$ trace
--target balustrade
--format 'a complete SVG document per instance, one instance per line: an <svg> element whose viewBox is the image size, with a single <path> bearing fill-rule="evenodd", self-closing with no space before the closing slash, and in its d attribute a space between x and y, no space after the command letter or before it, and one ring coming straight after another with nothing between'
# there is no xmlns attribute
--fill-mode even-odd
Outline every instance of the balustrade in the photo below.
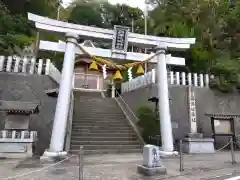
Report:
<svg viewBox="0 0 240 180"><path fill-rule="evenodd" d="M6 56L0 56L0 72L22 73L33 74L45 75L49 75L52 78L57 82L60 83L61 75L60 71L57 69L51 61L50 59L46 59L46 61L42 60L44 59L39 59L37 62L35 58L32 58L12 56L4 57Z"/></svg>
<svg viewBox="0 0 240 180"><path fill-rule="evenodd" d="M35 142L37 139L37 132L35 131L23 131L7 130L1 130L0 133L0 142L14 142L18 143L16 142L26 143Z"/></svg>
<svg viewBox="0 0 240 180"><path fill-rule="evenodd" d="M209 85L209 75L207 74L188 73L182 72L177 72L169 71L168 74L168 81L169 85L183 85L199 87L208 87ZM141 76L135 78L130 81L123 83L121 89L122 89L122 93L131 91L147 85L154 84L158 81L157 80L155 69L154 69L149 72Z"/></svg>

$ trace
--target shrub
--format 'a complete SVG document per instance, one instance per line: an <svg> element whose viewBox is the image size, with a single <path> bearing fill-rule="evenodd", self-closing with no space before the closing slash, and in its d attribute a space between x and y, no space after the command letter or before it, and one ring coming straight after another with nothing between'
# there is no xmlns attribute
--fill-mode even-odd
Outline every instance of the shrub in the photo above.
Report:
<svg viewBox="0 0 240 180"><path fill-rule="evenodd" d="M156 116L155 111L151 108L147 106L140 106L137 110L137 115L139 119L138 124L142 129L142 136L145 142L149 144L153 144L157 145L158 144L157 142L156 135L160 135L160 122L158 118ZM160 142L159 146L161 144Z"/></svg>

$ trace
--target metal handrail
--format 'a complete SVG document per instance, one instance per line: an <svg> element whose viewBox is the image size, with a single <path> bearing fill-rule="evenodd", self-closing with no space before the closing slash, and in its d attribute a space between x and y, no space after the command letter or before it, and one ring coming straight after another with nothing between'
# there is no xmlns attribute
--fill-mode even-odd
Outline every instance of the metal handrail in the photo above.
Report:
<svg viewBox="0 0 240 180"><path fill-rule="evenodd" d="M124 103L128 109L132 114L134 117L134 119L135 117L138 121L139 119L131 109L129 106L120 94L116 91L116 92L119 98L120 96L121 99Z"/></svg>
<svg viewBox="0 0 240 180"><path fill-rule="evenodd" d="M140 131L139 130L133 121L129 117L124 110L121 104L117 99L116 97L115 99L119 106L122 110L124 114L133 128L142 144L145 144L145 142L141 135ZM138 121L139 119L131 109L129 106L120 94L117 92L117 94L121 99L123 101L127 108L131 113L134 117L134 119L135 117Z"/></svg>

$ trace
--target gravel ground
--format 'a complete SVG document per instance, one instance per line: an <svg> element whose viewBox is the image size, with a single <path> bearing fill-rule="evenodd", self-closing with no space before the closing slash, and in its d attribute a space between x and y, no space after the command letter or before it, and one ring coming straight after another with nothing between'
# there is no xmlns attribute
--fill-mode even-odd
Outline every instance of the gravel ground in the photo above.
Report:
<svg viewBox="0 0 240 180"><path fill-rule="evenodd" d="M178 157L166 159L162 159L167 169L167 175L161 176L146 177L137 173L137 165L141 164L142 158L141 154L94 155L84 157L84 180L147 180L170 179L178 180L179 179L187 180L192 179L197 180L212 179L216 176L223 176L234 171L240 171L240 153L236 152L237 165L231 165L231 157L229 152L218 152L220 153L205 155L194 155L184 156L184 172L180 173L179 170L179 161ZM55 164L41 162L37 159L15 160L0 160L0 180L73 180L78 180L78 156L74 156L62 162Z"/></svg>

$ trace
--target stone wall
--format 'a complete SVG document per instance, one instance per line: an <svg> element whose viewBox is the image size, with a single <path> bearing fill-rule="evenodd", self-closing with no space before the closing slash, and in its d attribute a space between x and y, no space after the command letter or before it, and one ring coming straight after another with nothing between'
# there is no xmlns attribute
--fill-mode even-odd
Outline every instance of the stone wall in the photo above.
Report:
<svg viewBox="0 0 240 180"><path fill-rule="evenodd" d="M211 137L212 133L210 118L206 117L205 113L235 114L240 114L239 110L240 104L240 94L236 92L237 93L224 94L217 91L212 91L211 89L205 88L194 87L196 99L197 118L198 124L198 129L202 129L205 137ZM189 131L188 111L187 98L188 88L185 86L169 86L170 100L170 106L171 116L173 127L173 135L176 140L181 139L186 136ZM152 85L147 87L138 89L131 92L127 92L122 95L133 111L136 112L138 106L143 105L148 105L154 108L154 103L148 102L148 98L153 96L157 96L157 90L156 85ZM240 132L240 120L236 118L235 123L235 130L238 135ZM217 144L220 146L227 142L228 140L225 136L225 138L222 137L217 139Z"/></svg>
<svg viewBox="0 0 240 180"><path fill-rule="evenodd" d="M41 75L43 76L37 75L30 75L10 73L0 73L0 99L3 100L13 101L32 102L38 102L39 104L40 113L36 115L31 115L30 129L38 132L38 136L37 149L36 155L41 155L47 147L48 149L51 133L53 120L55 111L56 103L56 98L50 97L43 92L48 89L56 88L58 86L49 76ZM4 114L2 111L0 114L0 129L4 129Z"/></svg>
<svg viewBox="0 0 240 180"><path fill-rule="evenodd" d="M191 127L189 127L188 119L187 98L187 92L185 87L181 86L178 87L170 88L169 87L170 99L171 116L173 127L173 134L175 139L181 139L187 134L183 133L188 131L187 130ZM135 113L137 109L138 109L138 107L142 105L146 105L150 107L155 108L155 104L151 102L148 101L148 98L155 96L157 96L157 90L156 85L152 85L142 88L140 88L131 92L125 93L122 95L125 100L129 105L129 106Z"/></svg>

